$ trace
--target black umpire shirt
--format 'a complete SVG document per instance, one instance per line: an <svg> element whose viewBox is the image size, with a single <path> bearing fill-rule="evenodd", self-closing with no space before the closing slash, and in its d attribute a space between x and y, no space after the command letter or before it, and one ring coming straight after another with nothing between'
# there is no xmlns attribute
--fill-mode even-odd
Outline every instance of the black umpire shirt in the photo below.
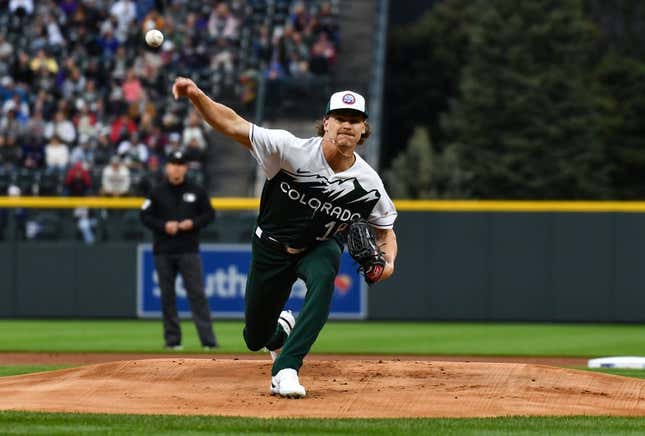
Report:
<svg viewBox="0 0 645 436"><path fill-rule="evenodd" d="M207 194L203 188L187 180L177 186L166 180L153 189L143 205L140 214L141 219L144 225L152 230L154 235L153 254L163 254L196 253L199 249L199 243L198 238L199 230L209 224L214 218L214 212ZM193 228L187 231L179 229L175 235L168 235L165 230L165 222L170 221L180 222L187 219L193 220Z"/></svg>

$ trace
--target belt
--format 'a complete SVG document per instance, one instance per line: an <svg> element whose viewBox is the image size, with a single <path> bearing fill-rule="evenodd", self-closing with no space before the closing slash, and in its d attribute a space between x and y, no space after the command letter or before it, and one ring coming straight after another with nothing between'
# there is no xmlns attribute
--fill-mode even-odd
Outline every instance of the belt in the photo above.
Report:
<svg viewBox="0 0 645 436"><path fill-rule="evenodd" d="M266 233L258 226L255 231L255 235L259 238L260 241L264 242L268 245L277 250L289 254L299 254L305 252L308 248L294 248L280 242Z"/></svg>

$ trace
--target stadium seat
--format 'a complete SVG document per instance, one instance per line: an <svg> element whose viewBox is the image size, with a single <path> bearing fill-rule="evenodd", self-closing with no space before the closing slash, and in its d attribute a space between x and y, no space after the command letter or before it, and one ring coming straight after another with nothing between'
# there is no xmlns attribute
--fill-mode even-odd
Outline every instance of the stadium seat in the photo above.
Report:
<svg viewBox="0 0 645 436"><path fill-rule="evenodd" d="M45 171L40 173L38 180L38 192L40 196L51 196L60 195L62 191L62 176L59 172L51 171Z"/></svg>
<svg viewBox="0 0 645 436"><path fill-rule="evenodd" d="M21 168L16 172L15 181L15 185L20 189L21 195L26 196L34 194L34 190L37 183L37 177L38 175L36 171L31 169L25 168Z"/></svg>
<svg viewBox="0 0 645 436"><path fill-rule="evenodd" d="M291 4L290 0L276 0L275 9L275 13L283 15L288 16Z"/></svg>
<svg viewBox="0 0 645 436"><path fill-rule="evenodd" d="M0 169L0 195L7 195L8 187L12 185L13 179L11 172L5 169Z"/></svg>
<svg viewBox="0 0 645 436"><path fill-rule="evenodd" d="M102 177L103 167L95 167L91 169L90 173L91 183L91 190L94 194L98 194L100 192L102 183Z"/></svg>

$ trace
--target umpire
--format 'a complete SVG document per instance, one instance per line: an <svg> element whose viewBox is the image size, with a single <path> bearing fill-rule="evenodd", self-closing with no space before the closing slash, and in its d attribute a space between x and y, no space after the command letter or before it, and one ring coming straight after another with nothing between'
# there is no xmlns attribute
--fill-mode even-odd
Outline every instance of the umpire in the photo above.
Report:
<svg viewBox="0 0 645 436"><path fill-rule="evenodd" d="M166 179L153 190L143 204L140 216L144 225L153 231L154 236L153 249L155 265L161 290L165 347L169 349L177 350L181 349L181 329L176 304L175 285L177 274L181 274L187 293L195 325L202 345L207 350L218 346L213 331L208 302L205 295L201 260L199 256L199 230L209 224L214 218L214 212L207 194L203 188L186 179L187 167L186 159L181 151L174 151L168 156L165 168Z"/></svg>

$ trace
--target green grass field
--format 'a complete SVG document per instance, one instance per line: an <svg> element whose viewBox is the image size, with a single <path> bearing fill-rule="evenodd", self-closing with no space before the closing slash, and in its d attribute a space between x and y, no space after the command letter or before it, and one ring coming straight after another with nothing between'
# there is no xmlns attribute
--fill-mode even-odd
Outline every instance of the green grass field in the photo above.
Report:
<svg viewBox="0 0 645 436"><path fill-rule="evenodd" d="M586 357L612 355L638 355L644 352L645 325L552 324L542 323L438 323L328 322L311 351L317 353L379 354L505 355ZM0 351L107 352L158 352L162 351L161 323L156 321L117 320L113 321L53 320L0 320ZM247 353L241 335L242 323L235 321L215 321L215 331L222 346L218 353ZM186 353L200 351L194 327L190 321L182 323Z"/></svg>
<svg viewBox="0 0 645 436"><path fill-rule="evenodd" d="M645 418L585 417L559 418L429 419L357 419L329 420L307 419L260 419L212 417L60 414L13 412L0 412L0 434L151 434L308 434L453 434L457 435L480 434L492 435L503 434L645 434ZM312 351L316 353L382 354L507 355L588 357L612 355L642 355L645 326L637 325L544 324L514 323L439 323L329 322ZM160 352L162 346L160 321L0 320L0 352L21 351L82 352ZM215 322L215 329L222 346L218 353L247 353L241 338L242 323L231 321ZM0 376L5 376L61 368L49 366L0 365ZM200 351L193 325L187 321L183 324L186 353ZM612 374L645 378L645 371L631 370L602 370Z"/></svg>
<svg viewBox="0 0 645 436"><path fill-rule="evenodd" d="M324 435L334 434L351 435L487 435L551 435L555 434L578 435L603 435L609 433L619 435L642 435L645 428L643 419L614 417L579 417L533 418L520 417L481 419L323 419L263 419L216 417L137 416L133 415L45 414L35 413L0 412L0 429L3 434L54 435L101 434L118 435L171 435L224 434L228 435L251 434L256 435L271 434Z"/></svg>

